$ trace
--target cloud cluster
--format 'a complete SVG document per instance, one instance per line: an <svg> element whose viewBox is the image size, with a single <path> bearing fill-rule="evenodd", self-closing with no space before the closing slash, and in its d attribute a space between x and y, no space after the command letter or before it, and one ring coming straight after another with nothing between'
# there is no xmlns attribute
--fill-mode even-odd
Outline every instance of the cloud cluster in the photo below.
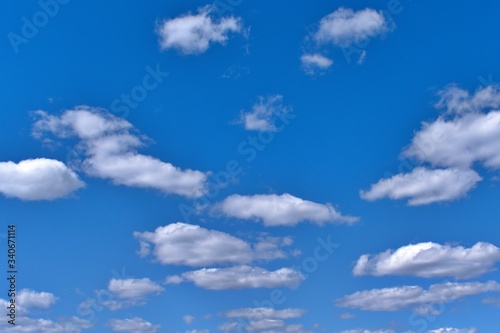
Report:
<svg viewBox="0 0 500 333"><path fill-rule="evenodd" d="M494 281L490 281L483 283L478 282L462 283L447 283L431 285L426 291L419 286L406 286L360 291L336 300L336 305L339 307L351 308L372 311L397 311L405 308L418 309L436 304L444 304L464 297L482 294L490 292L500 292L500 284Z"/></svg>
<svg viewBox="0 0 500 333"><path fill-rule="evenodd" d="M133 134L134 128L130 123L113 115L105 110L81 105L73 110L68 110L59 116L50 115L43 111L35 112L38 118L33 127L33 135L37 138L45 138L47 134L52 134L59 138L77 137L80 141L76 149L81 149L86 156L81 167L88 175L106 179L111 179L114 184L143 188L152 188L167 194L176 194L191 198L203 196L205 190L204 186L208 174L193 170L183 170L159 159L138 153L137 149L145 145L140 136Z"/></svg>
<svg viewBox="0 0 500 333"><path fill-rule="evenodd" d="M338 46L346 47L354 43L361 42L387 32L391 29L390 23L385 17L382 12L369 8L357 11L346 8L340 8L335 11L322 18L319 23L319 27L317 31L314 35L314 39L320 44L331 43Z"/></svg>
<svg viewBox="0 0 500 333"><path fill-rule="evenodd" d="M267 308L261 307L259 308L243 308L226 311L224 315L228 318L236 318L259 319L264 319L262 318L271 319L284 319L299 318L305 313L304 309L289 308L281 310L277 310L273 308Z"/></svg>
<svg viewBox="0 0 500 333"><path fill-rule="evenodd" d="M107 289L95 291L97 299L101 300L99 304L113 311L134 306L138 306L146 304L147 297L152 294L158 294L164 291L163 287L147 278L135 279L131 278L125 279L116 279L114 278L109 281ZM89 299L80 303L78 307L80 311L85 312L95 307L95 299Z"/></svg>
<svg viewBox="0 0 500 333"><path fill-rule="evenodd" d="M22 200L53 200L59 198L65 197L77 190L84 187L84 183L80 180L76 174L63 163L56 160L43 158L23 160L18 163L10 162L0 162L0 192L7 197L11 197L18 198Z"/></svg>
<svg viewBox="0 0 500 333"><path fill-rule="evenodd" d="M302 325L292 324L285 323L287 319L300 318L305 311L302 309L296 309L290 308L281 310L277 310L272 308L242 308L226 311L224 314L225 317L231 320L219 326L218 329L226 333L233 332L262 332L270 333L277 332L300 333L311 333L306 331Z"/></svg>
<svg viewBox="0 0 500 333"><path fill-rule="evenodd" d="M150 246L154 246L153 253L156 260L162 264L183 265L195 267L218 264L236 264L249 263L258 260L270 260L287 257L280 248L291 244L291 238L269 237L263 238L253 245L241 239L220 231L207 229L199 226L180 222L157 228L154 232L134 232L134 236L141 242L142 247L139 253L143 257L150 254Z"/></svg>
<svg viewBox="0 0 500 333"><path fill-rule="evenodd" d="M281 248L292 244L292 239L288 237L278 237L262 236L253 244L223 232L203 228L199 226L178 222L163 227L159 227L153 232L135 232L134 235L141 243L140 255L144 257L152 252L156 261L166 265L180 265L196 267L204 266L230 264L236 266L221 268L204 268L197 270L184 272L180 275L166 277L165 284L177 284L189 281L202 288L215 290L251 288L268 288L282 286L294 286L303 280L303 276L291 268L282 268L272 272L260 267L246 265L256 261L268 261L286 257L287 255Z"/></svg>
<svg viewBox="0 0 500 333"><path fill-rule="evenodd" d="M186 272L178 276L173 276L167 277L165 283L170 284L176 284L189 281L194 283L197 286L205 289L216 290L241 289L248 288L261 288L294 287L304 280L304 276L301 273L290 268L281 268L274 271L270 271L263 268L245 265L241 265L227 268L205 268L198 270Z"/></svg>
<svg viewBox="0 0 500 333"><path fill-rule="evenodd" d="M368 8L356 11L352 9L341 7L324 17L319 21L317 30L310 36L317 47L331 45L342 48L347 48L354 44L366 42L378 36L382 36L394 28L394 23L384 15L382 11L378 11L374 9ZM322 54L317 52L306 52L301 57L302 66L307 74L314 74L319 73L328 68L333 64L333 60ZM360 52L360 57L357 63L362 63L366 55L366 49Z"/></svg>
<svg viewBox="0 0 500 333"><path fill-rule="evenodd" d="M123 332L138 333L136 332L145 333L156 333L160 326L161 325L155 325L141 318L136 317L128 319L111 319L108 323L112 330L116 332Z"/></svg>
<svg viewBox="0 0 500 333"><path fill-rule="evenodd" d="M220 210L227 216L241 219L262 221L265 226L293 226L303 221L309 221L321 225L324 223L353 223L357 221L358 217L345 216L340 213L330 204L321 204L305 200L286 193L281 195L274 194L245 196L239 195L232 195L226 198L219 206Z"/></svg>
<svg viewBox="0 0 500 333"><path fill-rule="evenodd" d="M0 329L5 329L4 332L23 333L69 333L67 332L75 333L79 333L83 330L90 329L93 325L89 322L76 317L72 317L67 320L54 321L49 319L39 318L36 319L27 317L17 317L16 320L17 323L15 327L9 324L4 319L0 324Z"/></svg>
<svg viewBox="0 0 500 333"><path fill-rule="evenodd" d="M482 163L486 168L500 169L500 152L498 148L500 144L500 111L491 111L487 113L464 111L465 113L455 116L451 119L441 117L430 123L424 123L422 128L414 137L409 147L403 152L403 156L415 158L420 161L429 163L434 166L449 167L468 169L476 163Z"/></svg>
<svg viewBox="0 0 500 333"><path fill-rule="evenodd" d="M171 19L165 20L158 24L156 31L159 37L160 46L162 50L169 49L174 49L184 54L198 54L206 52L213 43L224 44L228 39L230 33L238 33L242 31L241 19L234 17L224 17L217 21L211 15L214 10L214 6L206 6L199 9L197 14L188 14Z"/></svg>
<svg viewBox="0 0 500 333"><path fill-rule="evenodd" d="M424 122L421 129L415 134L410 145L402 153L402 157L415 159L422 163L428 164L433 168L423 167L418 167L409 173L397 175L387 179L382 179L372 186L370 190L360 192L362 198L369 200L376 200L385 197L395 199L409 198L409 205L422 205L437 202L454 200L463 196L476 186L482 179L473 168L476 164L480 164L487 168L495 170L500 169L500 109L500 87L491 85L478 90L472 95L468 92L455 86L449 86L439 93L440 99L436 107L444 110L442 115L432 122Z"/></svg>
<svg viewBox="0 0 500 333"><path fill-rule="evenodd" d="M478 332L477 329L473 328L461 329L453 328L447 327L449 328L441 328L433 330L430 330L426 333L476 333Z"/></svg>
<svg viewBox="0 0 500 333"><path fill-rule="evenodd" d="M39 292L29 289L20 289L16 298L16 325L14 326L8 323L7 317L0 322L0 331L19 332L54 333L65 333L70 332L75 333L79 333L83 330L91 328L92 324L88 321L74 316L64 320L62 319L55 321L43 318L34 318L27 316L32 309L36 309L36 313L47 310L59 300L54 294L47 292ZM8 300L0 299L0 307L5 310L10 304Z"/></svg>
<svg viewBox="0 0 500 333"><path fill-rule="evenodd" d="M376 276L393 275L403 275L429 278L450 277L461 279L476 277L491 271L495 264L500 261L500 248L488 243L478 243L470 248L465 248L461 246L442 245L430 242L403 246L395 251L389 250L376 255L362 255L358 260L356 265L353 270L354 275L372 275Z"/></svg>

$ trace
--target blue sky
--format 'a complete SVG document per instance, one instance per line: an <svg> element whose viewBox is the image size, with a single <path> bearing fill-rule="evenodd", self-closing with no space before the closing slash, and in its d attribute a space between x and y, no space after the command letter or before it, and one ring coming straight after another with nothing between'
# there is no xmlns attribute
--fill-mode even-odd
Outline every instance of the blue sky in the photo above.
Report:
<svg viewBox="0 0 500 333"><path fill-rule="evenodd" d="M7 225L17 225L17 325L13 327L3 318L0 327L7 332L159 332L207 333L211 332L464 333L493 332L498 326L500 245L497 200L500 194L500 83L498 32L498 3L455 1L431 2L403 0L375 1L159 1L114 3L90 1L46 0L23 2L7 0L2 11L1 82L0 209L1 213L0 250L6 254ZM3 278L0 303L5 309L8 287Z"/></svg>

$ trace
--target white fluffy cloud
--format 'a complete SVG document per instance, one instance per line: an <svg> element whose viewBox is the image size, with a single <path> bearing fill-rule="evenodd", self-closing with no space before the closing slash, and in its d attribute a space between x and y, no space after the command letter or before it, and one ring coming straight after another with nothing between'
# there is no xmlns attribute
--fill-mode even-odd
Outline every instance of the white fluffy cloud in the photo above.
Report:
<svg viewBox="0 0 500 333"><path fill-rule="evenodd" d="M129 319L111 319L108 324L112 329L113 331L118 332L143 333L156 333L160 326L161 325L155 325L141 318L136 317Z"/></svg>
<svg viewBox="0 0 500 333"><path fill-rule="evenodd" d="M463 196L477 184L482 179L474 170L448 169L430 169L423 167L417 167L409 173L403 174L399 174L387 179L381 179L377 183L372 185L370 191L361 191L360 194L363 199L371 201L387 197L393 199L398 199L409 198L408 205L422 205L437 202L454 200Z"/></svg>
<svg viewBox="0 0 500 333"><path fill-rule="evenodd" d="M307 332L302 325L288 325L285 320L293 318L299 318L306 312L302 309L294 309L290 308L281 310L277 310L272 308L243 308L226 311L223 315L231 320L219 326L219 329L224 332L276 332L303 333Z"/></svg>
<svg viewBox="0 0 500 333"><path fill-rule="evenodd" d="M465 297L491 292L500 292L500 284L494 281L490 281L483 283L478 282L464 283L448 283L431 285L427 291L418 286L406 286L360 291L336 300L336 305L339 307L351 308L372 311L396 311L405 308L417 309L423 306L427 306L446 303Z"/></svg>
<svg viewBox="0 0 500 333"><path fill-rule="evenodd" d="M31 308L47 309L58 301L58 298L54 294L47 292L39 292L29 289L20 289L16 296L16 311L17 315L28 320L30 318L24 317L29 313ZM5 308L9 305L8 301L0 298L0 307Z"/></svg>
<svg viewBox="0 0 500 333"><path fill-rule="evenodd" d="M33 308L47 308L54 304L58 299L52 293L44 292L38 292L28 289L21 289L17 295L17 301L19 305L26 309Z"/></svg>
<svg viewBox="0 0 500 333"><path fill-rule="evenodd" d="M7 322L7 318L0 321L0 331L4 332L35 333L78 333L93 326L89 321L74 316L65 320L60 320L54 321L42 318L31 318L27 316L31 309L36 308L38 313L42 309L47 309L56 303L58 299L52 293L46 292L39 292L29 289L22 289L17 293L16 302L16 325L13 326ZM0 308L5 309L10 305L9 301L0 298Z"/></svg>
<svg viewBox="0 0 500 333"><path fill-rule="evenodd" d="M113 293L116 297L121 298L143 298L152 293L161 293L164 289L159 285L147 278L137 279L116 279L112 278L108 285L108 290Z"/></svg>
<svg viewBox="0 0 500 333"><path fill-rule="evenodd" d="M289 287L294 287L304 279L302 274L290 268L282 268L275 271L271 271L258 267L253 267L245 265L226 268L205 268L194 271L186 272L178 276L171 276L166 279L166 283L178 283L186 281L193 282L196 286L207 289L218 290L252 288L264 288Z"/></svg>
<svg viewBox="0 0 500 333"><path fill-rule="evenodd" d="M352 9L340 8L321 19L319 23L319 28L314 35L315 40L319 43L332 43L338 46L345 47L357 42L361 42L370 38L383 34L391 29L391 23L386 19L381 11L377 11L373 9L368 8L354 12Z"/></svg>
<svg viewBox="0 0 500 333"><path fill-rule="evenodd" d="M164 291L163 287L147 278L137 279L116 279L114 278L109 281L107 290L99 290L95 291L97 297L85 301L79 304L79 310L84 312L92 311L96 307L95 298L99 301L99 306L104 306L113 311L134 306L140 306L146 304L147 298L150 294L158 294Z"/></svg>
<svg viewBox="0 0 500 333"><path fill-rule="evenodd" d="M68 320L53 321L48 319L38 318L37 319L26 317L16 317L16 326L13 326L7 323L7 319L0 322L0 330L5 332L22 333L79 333L83 330L91 328L92 324L87 321L74 316Z"/></svg>
<svg viewBox="0 0 500 333"><path fill-rule="evenodd" d="M241 112L240 119L240 123L244 124L246 130L265 132L267 131L274 132L278 130L275 123L278 118L292 111L291 108L283 105L283 96L279 95L273 95L266 98L259 97L258 101L253 106L251 112Z"/></svg>
<svg viewBox="0 0 500 333"><path fill-rule="evenodd" d="M436 166L470 168L476 163L481 163L488 168L500 169L500 120L500 110L489 111L489 107L500 107L500 88L491 86L480 90L470 97L467 91L455 87L451 87L442 92L442 98L437 105L445 108L445 114L440 117L436 121L423 123L421 130L416 133L410 145L402 154L407 157L412 157Z"/></svg>
<svg viewBox="0 0 500 333"><path fill-rule="evenodd" d="M212 43L224 44L228 39L230 33L239 33L242 29L241 19L234 17L225 17L217 21L210 16L215 8L211 5L198 9L198 14L187 14L173 19L165 20L158 25L157 32L161 49L175 49L184 54L198 54L206 52Z"/></svg>
<svg viewBox="0 0 500 333"><path fill-rule="evenodd" d="M318 53L310 54L306 53L301 56L301 62L303 68L307 74L315 74L319 71L324 70L328 68L333 64L333 60Z"/></svg>
<svg viewBox="0 0 500 333"><path fill-rule="evenodd" d="M228 318L244 318L258 320L265 318L266 319L284 319L299 318L305 313L304 309L289 308L281 310L277 310L273 308L258 307L260 308L243 308L230 310L225 312L224 315Z"/></svg>
<svg viewBox="0 0 500 333"><path fill-rule="evenodd" d="M25 200L53 200L59 198L65 197L77 190L84 187L84 183L80 180L76 174L63 163L57 160L41 158L20 161L19 163L10 162L0 162L0 193L8 197L13 197Z"/></svg>
<svg viewBox="0 0 500 333"><path fill-rule="evenodd" d="M275 333L313 333L308 331L301 325L296 324L292 325L287 325L283 320L267 319L255 321L250 321L245 327L246 331L249 332Z"/></svg>
<svg viewBox="0 0 500 333"><path fill-rule="evenodd" d="M394 199L409 198L409 205L429 204L434 202L454 200L466 194L482 179L473 169L476 165L480 164L489 169L500 169L500 109L500 86L491 85L478 90L472 95L467 91L455 86L450 86L440 92L440 100L435 106L443 110L443 114L431 122L424 122L421 129L414 136L410 145L403 151L402 156L406 158L413 158L421 162L442 169L431 169L424 167L415 168L411 173L397 175L391 178L381 180L368 191L361 191L361 195L364 199L371 200L387 197Z"/></svg>
<svg viewBox="0 0 500 333"><path fill-rule="evenodd" d="M467 91L455 85L450 85L439 92L440 99L435 107L443 109L449 114L456 114L458 115L466 113L482 111L487 111L500 108L500 86L496 85L490 85L479 89L472 95Z"/></svg>
<svg viewBox="0 0 500 333"><path fill-rule="evenodd" d="M430 330L426 333L476 333L478 332L477 329L473 328L464 329L450 328L438 328L440 329Z"/></svg>
<svg viewBox="0 0 500 333"><path fill-rule="evenodd" d="M157 261L162 264L185 265L193 267L216 264L236 264L249 263L256 260L270 260L287 257L280 247L290 245L291 240L287 237L283 238L275 237L267 237L263 238L252 246L243 240L226 233L215 230L206 229L199 226L179 222L158 228L153 232L134 232L134 236L141 241L141 249L139 253L144 256L150 253L150 244L154 246L153 253Z"/></svg>
<svg viewBox="0 0 500 333"><path fill-rule="evenodd" d="M60 117L47 114L45 111L39 110L34 113L38 119L33 126L33 136L40 139L44 138L46 133L49 132L59 137L66 138L76 136L82 139L90 139L100 137L106 134L112 134L121 131L132 129L132 125L125 120L114 116L102 109L87 107L89 106L80 106L72 110L66 110Z"/></svg>
<svg viewBox="0 0 500 333"><path fill-rule="evenodd" d="M244 219L258 220L263 222L265 226L276 226L281 225L288 226L292 226L302 221L309 221L317 224L330 223L350 223L357 222L358 218L350 216L344 216L339 212L330 204L321 204L301 199L286 193L282 195L271 194L267 195L255 195L251 196L233 195L226 198L219 206L222 212L229 217Z"/></svg>
<svg viewBox="0 0 500 333"><path fill-rule="evenodd" d="M33 135L38 138L44 138L48 132L60 138L78 137L80 141L76 148L84 151L85 159L81 167L88 175L112 180L114 184L136 187L157 189L167 194L171 193L189 197L201 197L205 191L204 185L207 177L205 173L189 169L184 170L150 156L139 154L136 150L144 144L140 137L131 133L134 129L131 124L102 109L80 106L73 110L68 110L59 116L50 115L43 111L37 111L36 114L39 119L33 126Z"/></svg>
<svg viewBox="0 0 500 333"><path fill-rule="evenodd" d="M453 277L459 279L476 277L492 270L495 264L500 261L500 248L488 243L478 243L470 248L465 248L461 246L456 247L428 242L403 246L395 251L388 250L374 256L370 255L363 255L359 258L353 271L354 275L373 275L377 276L392 275L406 275L429 278L444 277Z"/></svg>

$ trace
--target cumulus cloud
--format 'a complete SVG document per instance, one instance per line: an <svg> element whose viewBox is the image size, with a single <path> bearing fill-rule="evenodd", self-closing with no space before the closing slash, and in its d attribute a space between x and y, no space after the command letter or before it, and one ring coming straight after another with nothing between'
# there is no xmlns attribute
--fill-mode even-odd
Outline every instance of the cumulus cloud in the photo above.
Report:
<svg viewBox="0 0 500 333"><path fill-rule="evenodd" d="M403 152L403 156L415 158L420 161L427 162L435 166L469 168L476 163L481 163L485 166L492 169L500 169L500 152L498 148L500 144L500 110L489 111L490 107L500 107L500 87L490 86L479 90L471 97L467 91L452 86L441 92L442 96L438 106L445 108L445 114L432 122L424 122L421 130L416 133L409 147Z"/></svg>
<svg viewBox="0 0 500 333"><path fill-rule="evenodd" d="M291 309L277 310L270 308L246 308L227 311L224 315L232 320L219 326L218 329L226 333L233 332L256 332L269 333L278 332L301 333L311 333L306 331L302 325L290 325L286 323L286 319L301 317L305 310L297 309Z"/></svg>
<svg viewBox="0 0 500 333"><path fill-rule="evenodd" d="M77 174L70 169L63 163L57 160L41 158L20 161L19 163L10 162L0 162L0 192L7 197L17 198L23 200L53 200L59 198L65 197L77 190L84 187L84 183L78 178Z"/></svg>
<svg viewBox="0 0 500 333"><path fill-rule="evenodd" d="M445 328L441 328L437 329L424 331L427 333L477 333L477 330L475 328L467 329ZM391 330L375 330L359 329L356 329L352 330L346 330L339 333L395 333L395 331ZM411 331L405 331L405 333L415 333L417 332Z"/></svg>
<svg viewBox="0 0 500 333"><path fill-rule="evenodd" d="M381 11L377 11L369 8L357 11L345 8L340 8L324 17L320 20L318 29L313 38L320 44L331 43L338 46L346 47L354 43L361 42L373 37L384 34L386 32L390 31L392 27L392 23L387 20Z"/></svg>
<svg viewBox="0 0 500 333"><path fill-rule="evenodd" d="M363 199L371 201L383 198L399 199L408 198L408 204L413 206L422 205L438 202L454 200L463 196L477 184L482 179L474 170L450 169L430 169L423 167L417 167L409 173L396 175L390 178L379 180L376 184L372 184L371 189L367 191L360 191L360 195Z"/></svg>
<svg viewBox="0 0 500 333"><path fill-rule="evenodd" d="M305 329L303 325L295 324L286 324L283 320L267 319L263 319L261 320L253 321L243 324L240 323L239 328L235 332L241 332L242 327L246 332L265 333L313 333Z"/></svg>
<svg viewBox="0 0 500 333"><path fill-rule="evenodd" d="M43 333L68 333L66 332L79 333L85 329L91 328L92 324L88 321L75 316L67 319L54 321L42 318L32 318L27 316L31 309L38 309L37 313L42 309L47 309L57 302L58 298L51 293L45 292L39 292L29 289L21 289L16 296L16 325L14 326L8 323L7 319L0 321L0 331L4 332ZM6 309L10 304L10 300L0 299L0 307Z"/></svg>
<svg viewBox="0 0 500 333"><path fill-rule="evenodd" d="M307 74L314 74L320 71L324 70L328 68L333 64L333 60L318 53L310 54L306 53L301 56L301 62L303 68Z"/></svg>
<svg viewBox="0 0 500 333"><path fill-rule="evenodd" d="M58 298L54 294L47 292L39 292L29 289L21 289L16 295L16 311L17 315L21 318L30 319L25 317L33 308L46 309L50 307L58 301ZM0 308L6 308L10 305L8 301L0 298Z"/></svg>
<svg viewBox="0 0 500 333"><path fill-rule="evenodd" d="M474 113L480 111L488 111L494 109L498 109L500 106L500 86L492 85L480 88L471 95L468 91L455 85L450 85L439 92L440 99L436 104L436 108L444 109L447 114L456 114L458 115L471 112Z"/></svg>
<svg viewBox="0 0 500 333"><path fill-rule="evenodd" d="M36 319L27 317L16 317L16 326L13 326L7 323L7 319L0 322L0 330L5 332L24 333L79 333L83 330L91 328L92 324L88 321L77 317L73 317L67 320L63 320L55 321L47 319L39 318Z"/></svg>
<svg viewBox="0 0 500 333"><path fill-rule="evenodd" d="M240 323L236 321L232 321L221 324L217 327L219 330L225 333L227 333L237 331L241 331L242 327L247 323L244 322Z"/></svg>
<svg viewBox="0 0 500 333"><path fill-rule="evenodd" d="M220 231L206 229L199 226L179 222L160 227L153 232L134 232L134 236L142 242L140 254L144 256L149 254L149 244L154 246L153 253L156 260L162 264L185 265L195 267L216 264L234 264L249 263L256 260L270 260L287 257L280 248L291 244L289 238L267 237L262 238L256 243L252 245L241 239Z"/></svg>
<svg viewBox="0 0 500 333"><path fill-rule="evenodd" d="M17 301L19 305L26 309L33 308L42 308L46 309L52 305L57 301L57 297L55 297L52 293L44 292L38 292L28 289L21 289L17 295Z"/></svg>
<svg viewBox="0 0 500 333"><path fill-rule="evenodd" d="M440 329L430 330L426 333L476 333L478 332L477 329L473 328L464 329L450 328L438 328Z"/></svg>
<svg viewBox="0 0 500 333"><path fill-rule="evenodd" d="M265 226L276 226L280 225L287 226L293 226L302 221L309 221L321 225L324 223L353 223L357 221L358 217L345 216L340 213L330 204L321 204L301 199L286 193L282 195L271 194L267 195L255 195L251 196L233 195L229 196L219 205L219 209L227 216L242 219L246 219L262 221Z"/></svg>
<svg viewBox="0 0 500 333"><path fill-rule="evenodd" d="M161 293L164 289L159 285L147 278L137 279L116 279L112 278L108 285L108 290L112 292L116 297L121 298L142 298L152 293Z"/></svg>
<svg viewBox="0 0 500 333"><path fill-rule="evenodd" d="M206 6L199 9L197 14L187 14L171 19L165 20L159 23L156 30L159 37L160 46L162 50L169 49L174 49L179 51L184 54L198 54L206 52L211 45L216 43L223 44L227 41L231 33L237 33L242 31L241 19L236 17L224 17L219 20L214 19L211 15L214 10L214 6Z"/></svg>
<svg viewBox="0 0 500 333"><path fill-rule="evenodd" d="M164 291L163 287L147 278L137 279L116 279L114 278L109 281L107 290L99 290L95 291L96 295L95 299L89 299L80 303L78 307L80 311L85 312L89 311L97 306L104 306L113 311L134 306L138 306L146 304L147 298L150 294L158 294ZM100 301L96 305L96 299Z"/></svg>
<svg viewBox="0 0 500 333"><path fill-rule="evenodd" d="M282 268L275 271L271 271L258 267L254 267L245 265L226 268L204 268L199 270L182 273L180 276L175 276L174 281L177 282L181 279L181 281L188 281L193 282L196 286L207 289L217 290L252 288L264 288L289 287L293 287L304 280L304 276L300 273L290 268ZM172 283L172 277L167 277L165 283Z"/></svg>
<svg viewBox="0 0 500 333"><path fill-rule="evenodd" d="M108 324L112 329L113 331L118 332L143 333L156 333L160 326L161 325L155 325L141 318L136 317L129 319L111 319Z"/></svg>
<svg viewBox="0 0 500 333"><path fill-rule="evenodd" d="M443 201L454 200L461 197L471 190L482 178L472 169L477 165L481 165L488 169L499 170L500 167L500 133L500 86L491 85L478 90L473 94L456 86L452 85L439 92L440 99L436 107L444 111L436 120L429 122L424 122L421 129L415 134L409 146L403 151L402 156L406 158L412 158L422 163L431 165L434 169L423 167L415 168L410 174L400 174L388 179L382 179L367 192L361 191L361 195L364 199L371 200L387 197L394 199L410 198L409 204L417 205ZM420 186L416 181L420 178ZM440 190L437 185L443 186Z"/></svg>
<svg viewBox="0 0 500 333"><path fill-rule="evenodd" d="M284 319L299 318L305 313L304 309L289 308L280 310L277 310L273 308L260 307L256 308L243 308L230 310L225 312L224 315L228 318L236 318L259 319Z"/></svg>
<svg viewBox="0 0 500 333"><path fill-rule="evenodd" d="M462 283L447 283L431 285L427 291L418 286L406 286L360 291L336 300L336 305L339 307L351 308L372 311L395 311L407 308L415 309L424 306L447 303L469 296L477 295L490 292L500 292L500 284L494 281L490 281L483 283L478 282Z"/></svg>
<svg viewBox="0 0 500 333"><path fill-rule="evenodd" d="M259 97L257 102L253 106L251 112L246 112L242 111L241 113L239 122L244 124L246 130L265 132L275 132L279 130L275 123L277 119L291 112L291 108L283 104L283 96L279 95L273 95L266 98Z"/></svg>
<svg viewBox="0 0 500 333"><path fill-rule="evenodd" d="M452 277L460 279L476 277L491 271L495 264L500 261L500 248L488 243L479 242L470 248L465 248L461 246L442 245L430 242L403 246L395 251L389 250L376 255L363 255L359 258L353 271L354 275L373 275L377 276L392 275L405 275L429 278L446 277Z"/></svg>
<svg viewBox="0 0 500 333"><path fill-rule="evenodd" d="M59 138L66 138L77 137L80 141L76 148L83 151L85 158L81 166L88 175L106 179L111 179L114 184L134 187L155 189L167 194L176 194L188 197L201 197L205 192L204 185L207 177L205 173L189 169L184 170L150 156L139 154L136 150L144 145L143 138L131 132L136 131L130 123L113 115L105 110L86 106L80 106L72 110L68 110L59 116L50 115L43 111L37 111L35 114L38 118L33 127L33 135L37 138L43 139L48 134L52 134Z"/></svg>
<svg viewBox="0 0 500 333"><path fill-rule="evenodd" d="M250 321L246 327L247 331L255 332L256 331L272 330L281 329L285 327L286 326L283 320L269 319L262 319L260 320L256 320Z"/></svg>

